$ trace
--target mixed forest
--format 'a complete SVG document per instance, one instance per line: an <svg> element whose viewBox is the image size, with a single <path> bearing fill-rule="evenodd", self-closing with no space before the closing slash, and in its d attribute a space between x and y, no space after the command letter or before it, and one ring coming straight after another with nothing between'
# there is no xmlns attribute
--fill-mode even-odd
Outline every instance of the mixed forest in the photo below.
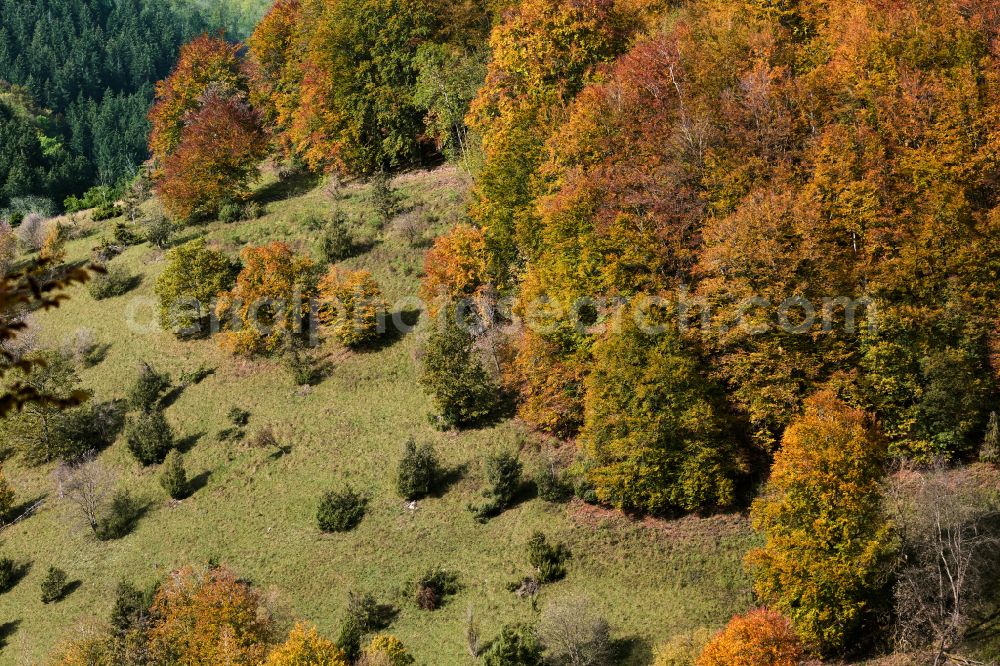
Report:
<svg viewBox="0 0 1000 666"><path fill-rule="evenodd" d="M0 596L32 608L0 628L0 641L55 664L362 664L781 666L801 663L990 664L1000 657L1000 312L1000 6L988 0L279 0L269 7L100 0L42 0L0 6L0 353L2 450ZM58 633L44 648L27 648L26 628Z"/></svg>

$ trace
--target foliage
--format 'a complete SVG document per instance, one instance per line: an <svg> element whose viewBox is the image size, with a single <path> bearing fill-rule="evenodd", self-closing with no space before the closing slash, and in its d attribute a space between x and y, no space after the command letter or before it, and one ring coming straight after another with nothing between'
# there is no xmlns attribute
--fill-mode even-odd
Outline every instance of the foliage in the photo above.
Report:
<svg viewBox="0 0 1000 666"><path fill-rule="evenodd" d="M142 411L137 414L129 416L125 426L125 437L128 448L139 463L145 466L162 463L169 452L174 446L174 434L161 409L155 408L150 411Z"/></svg>
<svg viewBox="0 0 1000 666"><path fill-rule="evenodd" d="M449 308L434 319L424 350L420 383L432 397L442 425L459 427L473 425L491 415L497 408L499 389L496 383L486 370L477 353L468 322L461 321L455 308Z"/></svg>
<svg viewBox="0 0 1000 666"><path fill-rule="evenodd" d="M201 108L205 94L211 87L222 93L247 92L247 83L242 73L238 55L238 47L219 38L204 34L184 45L181 49L176 63L169 76L156 84L156 102L149 114L152 127L149 139L149 148L155 160L162 164L182 143L187 117Z"/></svg>
<svg viewBox="0 0 1000 666"><path fill-rule="evenodd" d="M465 223L454 227L447 233L437 238L425 256L424 265L424 276L421 282L421 296L428 305L431 316L437 316L442 302L447 303L459 302L463 299L475 299L489 283L485 239L483 231Z"/></svg>
<svg viewBox="0 0 1000 666"><path fill-rule="evenodd" d="M384 319L388 307L378 283L374 279L369 272L364 270L350 271L332 265L329 270L319 283L318 288L320 306L319 321L330 328L337 339L346 346L357 347L374 341L384 330Z"/></svg>
<svg viewBox="0 0 1000 666"><path fill-rule="evenodd" d="M263 607L262 594L226 568L216 567L203 573L187 567L175 572L163 582L154 599L151 611L153 625L149 632L151 658L164 662L189 664L193 666L213 666L220 663L250 664L263 662L274 631L274 621Z"/></svg>
<svg viewBox="0 0 1000 666"><path fill-rule="evenodd" d="M354 243L347 226L347 216L339 210L334 212L324 227L319 244L320 253L325 260L330 263L336 263L344 260L352 256L354 249Z"/></svg>
<svg viewBox="0 0 1000 666"><path fill-rule="evenodd" d="M588 472L599 499L620 509L663 512L675 507L686 510L730 504L734 496L733 462L737 455L712 396L712 389L700 375L698 359L685 348L672 325L659 332L642 331L632 316L619 327L614 327L594 345L591 372L586 381L585 422L580 439L584 449L595 463Z"/></svg>
<svg viewBox="0 0 1000 666"><path fill-rule="evenodd" d="M132 386L128 389L127 398L128 405L131 409L144 412L150 412L157 409L161 399L171 386L171 378L165 373L160 373L147 362L142 362L139 368L139 374Z"/></svg>
<svg viewBox="0 0 1000 666"><path fill-rule="evenodd" d="M68 0L25 1L6 0L0 7L0 28L5 46L0 56L0 79L23 86L38 103L62 118L55 122L46 121L45 141L38 141L34 132L24 137L35 142L39 153L59 156L56 161L76 165L68 172L66 166L55 169L41 188L20 188L21 193L44 193L58 200L98 183L115 183L134 174L137 167L147 158L146 143L149 126L146 117L152 97L152 83L168 72L182 42L210 27L197 12L160 3L114 3ZM3 141L4 148L15 146Z"/></svg>
<svg viewBox="0 0 1000 666"><path fill-rule="evenodd" d="M113 629L119 632L126 632L133 629L141 629L148 622L150 610L153 600L155 589L150 592L144 592L125 580L119 582L115 589L114 600L110 617L110 623Z"/></svg>
<svg viewBox="0 0 1000 666"><path fill-rule="evenodd" d="M15 410L33 406L45 412L78 404L90 396L75 387L75 376L44 373L41 379L31 377L36 370L44 370L48 360L44 357L16 357L8 348L28 327L23 318L13 318L8 314L23 310L52 310L68 297L63 291L72 285L85 283L91 276L87 269L73 269L54 279L42 279L41 273L48 267L44 262L36 262L23 271L0 275L0 313L5 314L0 319L0 380L5 380L5 385L0 397L0 418ZM12 378L8 376L12 370L18 373Z"/></svg>
<svg viewBox="0 0 1000 666"><path fill-rule="evenodd" d="M655 649L655 658L653 666L696 666L696 661L706 645L713 636L712 632L706 628L700 628L691 632L677 635Z"/></svg>
<svg viewBox="0 0 1000 666"><path fill-rule="evenodd" d="M697 666L797 666L804 654L791 622L778 612L765 609L758 609L741 616L734 617L726 627L708 642L697 662Z"/></svg>
<svg viewBox="0 0 1000 666"><path fill-rule="evenodd" d="M66 572L51 565L41 583L41 599L44 604L52 603L60 600L64 595L67 585L67 576Z"/></svg>
<svg viewBox="0 0 1000 666"><path fill-rule="evenodd" d="M140 513L140 508L137 502L127 490L119 490L112 497L110 504L100 517L95 532L96 537L103 541L113 540L122 538L131 532Z"/></svg>
<svg viewBox="0 0 1000 666"><path fill-rule="evenodd" d="M292 345L306 336L311 315L309 300L317 294L314 263L308 258L295 255L287 243L273 242L267 245L245 248L241 253L243 267L232 290L221 295L215 313L229 330L223 334L222 345L237 354L248 355L273 353Z"/></svg>
<svg viewBox="0 0 1000 666"><path fill-rule="evenodd" d="M460 163L468 169L471 165L470 154L476 147L465 123L465 115L486 75L486 64L483 50L473 51L454 44L426 43L418 48L414 64L418 74L414 85L414 104L425 114L424 121L428 133L434 140L437 149L451 161Z"/></svg>
<svg viewBox="0 0 1000 666"><path fill-rule="evenodd" d="M366 666L407 666L416 662L398 638L389 634L379 634L374 636L368 646L364 648L360 663Z"/></svg>
<svg viewBox="0 0 1000 666"><path fill-rule="evenodd" d="M156 281L155 290L159 303L161 325L179 335L191 335L203 332L206 327L206 321L212 312L214 299L222 292L231 288L236 272L224 253L208 248L205 239L196 239L170 250L166 255L166 266Z"/></svg>
<svg viewBox="0 0 1000 666"><path fill-rule="evenodd" d="M321 498L317 512L317 523L320 530L324 532L342 532L351 530L361 521L366 511L368 502L367 498L348 487L339 491L327 491Z"/></svg>
<svg viewBox="0 0 1000 666"><path fill-rule="evenodd" d="M832 391L823 391L808 399L804 414L785 431L765 492L754 502L751 512L754 526L765 534L766 545L747 554L747 563L754 575L757 597L791 619L804 643L826 654L844 647L871 614L878 609L878 596L884 592L895 547L893 529L882 508L880 484L883 478L887 443L873 428L866 414L843 403Z"/></svg>
<svg viewBox="0 0 1000 666"><path fill-rule="evenodd" d="M281 2L250 41L256 67L265 81L261 96L274 97L271 107L282 142L314 170L330 168L367 176L408 163L418 155L421 116L411 99L416 73L413 63L417 47L430 37L435 18L423 0L367 0L362 3L303 2L300 7Z"/></svg>
<svg viewBox="0 0 1000 666"><path fill-rule="evenodd" d="M615 651L610 635L610 626L606 619L595 613L592 602L584 597L570 597L552 601L543 609L537 633L545 650L546 663L568 666L606 666L614 663Z"/></svg>
<svg viewBox="0 0 1000 666"><path fill-rule="evenodd" d="M573 486L567 478L565 473L561 472L552 464L541 464L533 478L540 498L546 501L554 503L564 503L573 497Z"/></svg>
<svg viewBox="0 0 1000 666"><path fill-rule="evenodd" d="M351 591L348 595L348 602L345 615L341 623L337 644L347 655L350 659L355 660L360 656L361 642L364 634L386 628L389 623L389 615L392 608L380 605L372 594L365 593L359 593Z"/></svg>
<svg viewBox="0 0 1000 666"><path fill-rule="evenodd" d="M160 472L159 481L160 485L172 499L182 499L188 494L188 483L187 474L183 464L183 455L177 449L173 449L167 456Z"/></svg>
<svg viewBox="0 0 1000 666"><path fill-rule="evenodd" d="M437 568L428 571L417 580L416 587L416 603L422 610L434 610L442 606L446 597L456 594L461 589L456 575L443 569Z"/></svg>
<svg viewBox="0 0 1000 666"><path fill-rule="evenodd" d="M323 372L321 368L317 366L316 360L307 353L303 353L297 346L291 349L284 357L285 365L291 370L293 378L297 385L302 386L311 386L317 384L321 381Z"/></svg>
<svg viewBox="0 0 1000 666"><path fill-rule="evenodd" d="M93 433L77 428L80 419L88 416L82 407L66 409L88 396L79 388L80 380L72 360L61 352L50 350L29 355L18 368L5 394L13 398L20 394L32 400L0 422L0 427L9 441L17 443L17 448L28 464L42 464L61 458L72 458L89 448L90 443L85 436ZM31 371L25 374L25 366Z"/></svg>
<svg viewBox="0 0 1000 666"><path fill-rule="evenodd" d="M250 185L257 172L258 164L265 155L265 139L256 113L242 97L235 95L226 95L214 87L207 90L200 101L200 108L187 117L177 148L163 159L162 171L157 180L157 191L166 210L175 217L184 220L199 220L221 215L223 208L246 201L251 194Z"/></svg>
<svg viewBox="0 0 1000 666"><path fill-rule="evenodd" d="M146 239L149 244L160 249L166 249L171 237L174 232L174 224L164 213L156 213L145 222Z"/></svg>
<svg viewBox="0 0 1000 666"><path fill-rule="evenodd" d="M517 455L509 452L500 452L488 455L485 462L485 478L487 486L482 493L486 500L483 505L469 507L479 521L484 521L502 512L511 505L521 489L523 467Z"/></svg>
<svg viewBox="0 0 1000 666"><path fill-rule="evenodd" d="M529 563L536 570L538 582L542 583L555 582L565 577L566 573L565 563L571 556L569 549L563 543L550 544L543 532L535 532L527 543L527 550Z"/></svg>
<svg viewBox="0 0 1000 666"><path fill-rule="evenodd" d="M101 300L121 296L133 289L136 283L136 277L131 275L125 267L116 264L107 268L105 273L97 275L88 283L88 290L93 300Z"/></svg>
<svg viewBox="0 0 1000 666"><path fill-rule="evenodd" d="M321 637L314 626L299 621L293 628L285 642L274 649L268 656L265 666L349 666L349 662L343 652L333 642Z"/></svg>
<svg viewBox="0 0 1000 666"><path fill-rule="evenodd" d="M543 666L542 650L537 638L536 632L530 627L523 625L504 625L499 634L488 646L483 655L483 666Z"/></svg>
<svg viewBox="0 0 1000 666"><path fill-rule="evenodd" d="M58 221L50 224L39 253L39 258L54 265L60 264L65 260L66 254L65 246L69 238L69 228Z"/></svg>
<svg viewBox="0 0 1000 666"><path fill-rule="evenodd" d="M416 500L421 499L434 492L443 476L443 471L432 444L417 445L415 438L411 436L406 442L404 452L398 467L396 488L400 496L407 500Z"/></svg>

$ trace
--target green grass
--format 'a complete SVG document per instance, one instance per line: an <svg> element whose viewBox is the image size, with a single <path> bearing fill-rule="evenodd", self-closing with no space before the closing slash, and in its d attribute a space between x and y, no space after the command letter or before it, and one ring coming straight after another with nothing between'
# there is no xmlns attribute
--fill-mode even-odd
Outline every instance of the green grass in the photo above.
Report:
<svg viewBox="0 0 1000 666"><path fill-rule="evenodd" d="M108 616L113 588L122 577L145 586L183 564L219 560L270 592L286 616L307 618L333 638L350 589L369 590L401 611L390 631L401 638L422 664L470 664L462 637L466 608L473 606L488 640L507 621L530 621L538 610L506 589L507 584L530 573L524 545L536 529L568 544L573 553L565 580L542 588L537 608L562 595L584 593L634 647L631 663L648 663L654 644L699 625L719 626L752 601L740 560L755 539L742 516L637 522L581 504L553 505L534 498L481 525L465 508L480 498L483 455L499 447L520 448L530 470L541 444L512 420L483 430L441 433L429 425L430 403L417 384L420 329L372 353L349 353L327 342L322 350L333 366L328 377L310 392L297 389L288 370L272 361L247 361L229 356L212 340L182 342L163 332L144 330L153 315L153 284L163 266L162 253L143 244L115 259L144 277L138 289L124 296L96 303L82 288L59 310L38 316L43 341L56 346L82 326L111 346L105 361L80 373L99 401L123 396L143 359L174 376L205 364L217 372L183 392L166 412L178 435L196 439L185 457L189 476L208 475L205 485L184 502L170 502L156 481L157 469L139 469L120 440L100 456L149 508L133 533L118 542L98 543L70 510L52 496L51 467L27 469L14 459L4 467L22 502L48 494L43 510L0 535L0 554L33 564L27 576L0 601L1 631L6 641L0 664L39 663L83 619ZM403 196L403 214L384 230L373 219L365 186L346 186L334 202L323 185L288 195L272 182L264 184L266 215L254 221L184 230L185 238L202 232L234 254L243 246L281 238L308 252L320 233L304 227L307 216L339 206L352 218L354 233L370 249L346 263L371 270L391 300L416 294L426 241L412 246L400 229L413 224L427 241L461 218L468 183L452 169L400 176L396 184ZM410 434L434 444L446 465L469 469L442 497L421 501L414 512L395 494L395 469L405 441ZM319 494L345 482L371 494L368 514L354 532L322 536L314 525ZM216 437L233 405L251 411L250 431L269 424L291 450L280 458L242 444L221 444ZM412 599L413 580L435 565L457 572L463 590L438 611L419 611ZM49 564L63 568L81 586L58 604L42 606L38 586ZM91 236L70 243L71 259L83 259L112 223L106 221Z"/></svg>

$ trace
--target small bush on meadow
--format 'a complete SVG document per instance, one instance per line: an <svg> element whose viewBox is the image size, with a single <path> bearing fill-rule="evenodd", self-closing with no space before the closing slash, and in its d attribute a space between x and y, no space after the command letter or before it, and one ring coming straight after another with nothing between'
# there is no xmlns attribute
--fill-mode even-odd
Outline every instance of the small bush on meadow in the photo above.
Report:
<svg viewBox="0 0 1000 666"><path fill-rule="evenodd" d="M653 666L696 666L697 659L712 636L712 631L707 628L700 628L690 632L677 635L658 647L655 652L655 660Z"/></svg>
<svg viewBox="0 0 1000 666"><path fill-rule="evenodd" d="M517 455L509 452L501 452L487 457L485 466L487 488L482 492L487 501L482 504L469 507L479 521L483 522L502 512L512 504L521 488L523 467Z"/></svg>
<svg viewBox="0 0 1000 666"><path fill-rule="evenodd" d="M418 607L424 610L435 610L443 604L446 597L456 594L460 589L456 575L439 568L428 570L417 582L415 598Z"/></svg>
<svg viewBox="0 0 1000 666"><path fill-rule="evenodd" d="M389 634L379 634L374 636L368 645L363 651L356 666L408 666L416 661L398 638Z"/></svg>
<svg viewBox="0 0 1000 666"><path fill-rule="evenodd" d="M113 629L119 632L124 633L134 629L142 629L150 613L155 589L143 592L128 581L120 581L116 587L115 598L110 616L110 623Z"/></svg>
<svg viewBox="0 0 1000 666"><path fill-rule="evenodd" d="M220 205L217 213L218 220L224 223L231 223L239 221L242 218L243 212L242 206L237 202L229 201Z"/></svg>
<svg viewBox="0 0 1000 666"><path fill-rule="evenodd" d="M368 593L359 593L352 591L348 593L348 602L345 615L342 620L338 637L336 642L339 648L353 661L359 657L361 648L361 640L365 634L386 628L391 620L392 608L378 603L374 596Z"/></svg>
<svg viewBox="0 0 1000 666"><path fill-rule="evenodd" d="M42 581L40 586L41 590L41 601L45 604L52 603L58 601L63 597L67 584L67 574L62 570L56 567L50 566L46 575Z"/></svg>
<svg viewBox="0 0 1000 666"><path fill-rule="evenodd" d="M180 499L186 496L188 488L188 483L187 474L183 464L183 455L177 450L173 448L167 456L164 462L159 478L159 482L162 487L172 499Z"/></svg>
<svg viewBox="0 0 1000 666"><path fill-rule="evenodd" d="M726 627L709 641L697 661L698 666L796 666L803 656L802 646L790 621L779 612L766 609L757 609L740 616L735 616Z"/></svg>
<svg viewBox="0 0 1000 666"><path fill-rule="evenodd" d="M101 345L93 330L86 328L79 328L74 333L65 348L65 353L72 358L76 366L83 369L92 367L100 363L105 358L105 347Z"/></svg>
<svg viewBox="0 0 1000 666"><path fill-rule="evenodd" d="M252 413L237 406L235 406L230 409L227 416L229 420L234 426L243 427L247 425Z"/></svg>
<svg viewBox="0 0 1000 666"><path fill-rule="evenodd" d="M100 205L93 209L92 214L92 220L96 222L104 221L122 216L124 211L117 205L109 203Z"/></svg>
<svg viewBox="0 0 1000 666"><path fill-rule="evenodd" d="M312 357L307 353L302 352L297 347L291 349L284 357L285 364L291 373L297 386L312 386L319 383L322 378L322 372Z"/></svg>
<svg viewBox="0 0 1000 666"><path fill-rule="evenodd" d="M542 649L535 631L532 627L521 624L503 626L498 637L491 642L483 654L483 666L543 666Z"/></svg>
<svg viewBox="0 0 1000 666"><path fill-rule="evenodd" d="M335 211L323 228L323 232L319 242L319 253L328 263L336 263L351 257L354 251L354 243L348 228L347 217L340 211Z"/></svg>
<svg viewBox="0 0 1000 666"><path fill-rule="evenodd" d="M417 445L415 439L411 436L406 443L404 453L399 465L397 476L397 490L404 499L415 500L425 497L433 492L440 480L442 473L441 467L431 444Z"/></svg>
<svg viewBox="0 0 1000 666"><path fill-rule="evenodd" d="M113 497L110 505L105 513L99 520L95 532L98 539L102 541L108 541L122 538L130 533L134 526L140 511L138 504L127 490L119 490Z"/></svg>
<svg viewBox="0 0 1000 666"><path fill-rule="evenodd" d="M328 491L322 496L317 513L317 523L320 530L327 533L348 531L354 528L362 519L366 511L368 501L366 497L349 488L339 491Z"/></svg>
<svg viewBox="0 0 1000 666"><path fill-rule="evenodd" d="M591 601L582 597L571 597L550 602L542 611L538 629L539 638L543 646L547 664L554 666L609 666L615 662L615 653L608 620L594 612Z"/></svg>
<svg viewBox="0 0 1000 666"><path fill-rule="evenodd" d="M127 399L130 409L146 412L153 411L158 405L161 398L171 386L171 381L169 375L156 371L149 363L143 362L140 367L139 374L135 382L128 392Z"/></svg>
<svg viewBox="0 0 1000 666"><path fill-rule="evenodd" d="M375 341L382 332L381 327L388 307L380 287L368 271L349 271L333 265L319 283L319 296L320 300L319 321L329 328L340 343L349 347L358 347Z"/></svg>
<svg viewBox="0 0 1000 666"><path fill-rule="evenodd" d="M119 264L107 268L107 272L102 274L95 274L88 283L88 291L94 300L103 300L124 295L134 288L137 279Z"/></svg>
<svg viewBox="0 0 1000 666"><path fill-rule="evenodd" d="M161 463L174 445L174 438L172 429L166 420L162 410L156 409L149 412L142 412L127 419L125 430L127 446L134 456L143 466L147 466Z"/></svg>
<svg viewBox="0 0 1000 666"><path fill-rule="evenodd" d="M565 563L571 554L568 548L563 544L550 544L543 532L535 532L527 543L528 560L537 573L537 578L540 583L554 582L565 577L566 573Z"/></svg>
<svg viewBox="0 0 1000 666"><path fill-rule="evenodd" d="M554 503L565 503L573 496L573 488L553 464L544 463L540 465L534 476L535 484L540 498L546 501Z"/></svg>
<svg viewBox="0 0 1000 666"><path fill-rule="evenodd" d="M152 246L162 249L166 248L174 231L174 226L170 219L163 213L157 213L145 223L146 240Z"/></svg>

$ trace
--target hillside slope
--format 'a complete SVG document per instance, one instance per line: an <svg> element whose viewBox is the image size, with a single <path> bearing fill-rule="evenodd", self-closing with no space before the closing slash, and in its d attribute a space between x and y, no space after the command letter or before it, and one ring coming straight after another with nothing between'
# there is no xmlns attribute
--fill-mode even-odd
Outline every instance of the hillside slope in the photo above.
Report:
<svg viewBox="0 0 1000 666"><path fill-rule="evenodd" d="M311 619L326 636L334 637L349 590L367 590L401 610L391 629L423 664L469 664L463 634L464 619L470 606L482 621L484 638L491 639L505 622L530 620L538 612L506 587L530 573L524 544L536 529L568 544L573 553L566 580L543 588L537 607L568 594L588 595L631 651L630 663L649 663L652 646L671 636L703 625L718 626L752 602L741 556L756 541L742 516L639 523L581 504L554 505L532 497L483 526L474 520L465 505L480 500L483 455L499 447L520 448L529 472L541 454L536 442L513 421L480 430L440 433L428 423L429 402L417 384L420 328L369 353L352 354L328 342L321 349L331 366L327 378L312 390L297 389L288 370L275 362L239 360L221 351L214 340L180 342L167 333L148 330L155 280L164 265L162 252L142 243L115 260L143 277L138 288L122 297L96 302L81 288L62 309L37 317L42 342L60 346L79 328L90 328L109 349L105 361L81 374L99 401L122 397L142 360L173 376L206 365L216 372L178 394L165 413L184 443L188 473L204 486L181 503L168 500L158 484L156 468L141 470L120 440L100 456L148 507L134 532L120 541L98 543L70 509L54 497L50 467L27 469L15 463L4 466L21 502L47 499L39 513L2 533L3 555L32 564L27 576L0 598L0 665L39 662L83 620L108 617L114 587L122 577L146 586L180 565L216 560L272 592L287 615ZM354 237L369 249L345 263L371 270L392 301L416 294L426 242L461 217L468 184L458 171L446 168L397 177L405 211L384 230L374 221L365 187L353 184L341 190L336 204L352 218ZM267 212L258 220L185 229L175 243L201 234L234 255L242 246L277 239L309 252L318 233L306 224L310 213L328 214L333 204L327 187L290 192L283 184L268 182L256 192ZM447 466L463 471L443 495L409 508L395 493L395 466L407 436L434 443ZM356 530L332 537L319 534L314 519L319 493L345 482L371 493L370 511ZM233 405L251 411L250 432L270 424L289 451L284 456L216 439ZM438 611L419 611L412 599L414 579L435 565L457 572L463 590ZM50 565L62 567L80 586L58 604L42 605L38 585ZM113 224L82 221L78 228L93 230L70 244L70 259L83 259Z"/></svg>

